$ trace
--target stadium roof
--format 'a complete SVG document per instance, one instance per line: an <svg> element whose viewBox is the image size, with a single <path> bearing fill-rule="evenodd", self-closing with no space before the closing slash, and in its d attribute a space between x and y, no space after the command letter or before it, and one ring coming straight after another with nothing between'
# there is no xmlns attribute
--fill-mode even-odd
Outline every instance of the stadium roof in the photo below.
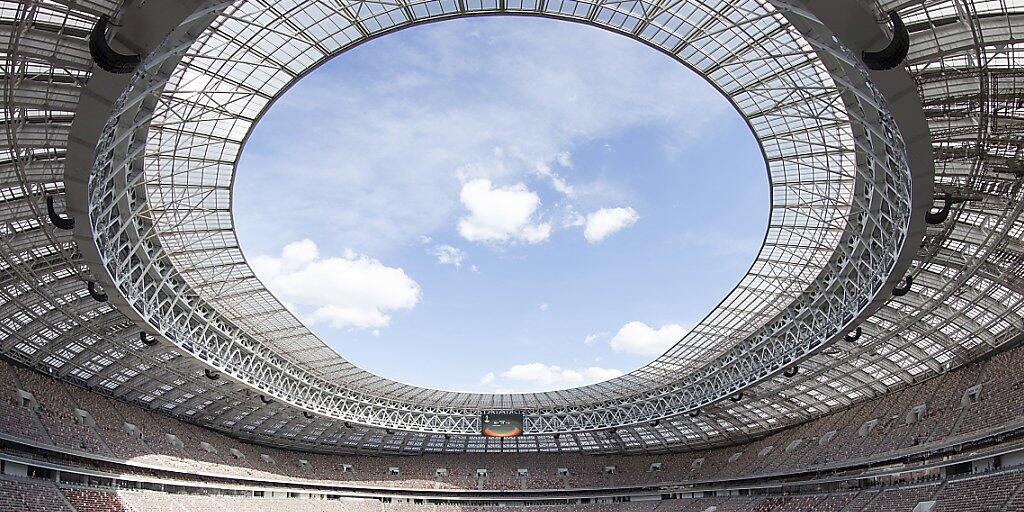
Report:
<svg viewBox="0 0 1024 512"><path fill-rule="evenodd" d="M0 263L0 349L7 356L72 382L236 435L315 449L394 452L445 451L627 451L677 449L733 442L818 415L946 371L1019 338L1022 320L1021 123L1019 34L1024 31L1021 2L837 2L825 10L797 0L682 0L668 2L198 1L168 5L33 1L0 3L5 52ZM594 25L641 41L694 69L727 97L749 124L764 152L772 190L771 218L761 254L739 284L685 339L649 365L607 382L569 390L518 395L463 394L405 385L370 373L344 360L291 315L253 274L237 244L231 210L231 188L241 147L259 117L287 87L326 60L370 38L419 23L480 14L536 15ZM911 46L902 68L868 72L859 51L878 49L893 37L886 13L894 8L906 24ZM481 437L479 413L496 408L524 411L527 435L505 440ZM142 53L141 63L118 75L98 69L94 56L110 39L118 54ZM101 14L115 19L108 31L94 31ZM126 67L131 58L105 56Z"/></svg>

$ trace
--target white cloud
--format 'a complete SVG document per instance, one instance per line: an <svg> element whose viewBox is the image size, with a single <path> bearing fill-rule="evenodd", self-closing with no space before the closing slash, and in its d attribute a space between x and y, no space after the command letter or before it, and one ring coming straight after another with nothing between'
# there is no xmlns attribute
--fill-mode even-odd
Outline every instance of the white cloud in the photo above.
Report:
<svg viewBox="0 0 1024 512"><path fill-rule="evenodd" d="M551 229L550 223L543 223L539 224L526 226L522 231L522 239L529 243L533 244L541 242L548 239L550 237Z"/></svg>
<svg viewBox="0 0 1024 512"><path fill-rule="evenodd" d="M550 236L552 226L548 223L538 222L534 219L537 210L541 203L539 196L520 183L507 187L494 187L489 179L477 179L463 184L460 194L460 201L470 214L458 220L458 231L461 236L470 241L494 242L520 241L532 244L542 242Z"/></svg>
<svg viewBox="0 0 1024 512"><path fill-rule="evenodd" d="M584 226L586 223L586 218L582 215L570 204L565 206L561 216L561 228L570 228Z"/></svg>
<svg viewBox="0 0 1024 512"><path fill-rule="evenodd" d="M450 245L443 244L434 246L431 250L430 253L437 258L437 262L440 264L448 264L456 267L460 267L467 256L465 252L460 249Z"/></svg>
<svg viewBox="0 0 1024 512"><path fill-rule="evenodd" d="M606 208L600 209L586 216L586 226L584 230L584 236L589 243L598 243L610 235L616 232L631 226L636 223L639 218L638 214L632 207Z"/></svg>
<svg viewBox="0 0 1024 512"><path fill-rule="evenodd" d="M584 340L584 344L589 345L593 344L595 341L608 335L608 332L600 332L587 335Z"/></svg>
<svg viewBox="0 0 1024 512"><path fill-rule="evenodd" d="M244 248L265 253L303 236L308 225L331 225L321 245L346 246L381 255L447 226L460 211L459 190L461 182L454 170L466 167L465 180L484 178L511 184L533 174L535 161L566 167L585 144L614 137L630 129L656 123L682 143L707 135L715 120L737 115L725 100L697 75L649 48L607 33L539 20L466 20L481 29L470 32L462 21L433 25L408 37L382 38L356 52L379 52L393 57L365 72L351 73L336 60L304 79L278 101L256 129L241 159L235 193L235 209ZM574 177L571 188L582 198L591 183Z"/></svg>
<svg viewBox="0 0 1024 512"><path fill-rule="evenodd" d="M567 151L561 151L556 155L556 159L559 164L564 167L572 167L571 153Z"/></svg>
<svg viewBox="0 0 1024 512"><path fill-rule="evenodd" d="M549 304L547 303L543 303L539 305L539 310L543 312L548 310L549 308Z"/></svg>
<svg viewBox="0 0 1024 512"><path fill-rule="evenodd" d="M661 355L670 347L683 338L689 329L681 325L675 324L667 324L656 330L643 322L633 321L624 325L612 339L610 345L614 351L652 357Z"/></svg>
<svg viewBox="0 0 1024 512"><path fill-rule="evenodd" d="M565 368L555 365L550 365L538 362L515 365L501 373L502 378L508 381L527 384L548 389L554 389L581 386L598 382L621 376L624 372L613 368L589 367L574 369Z"/></svg>
<svg viewBox="0 0 1024 512"><path fill-rule="evenodd" d="M558 192L568 197L571 197L575 195L575 189L563 178L551 169L549 164L542 162L534 164L534 170L537 175L547 178L550 180L552 188Z"/></svg>
<svg viewBox="0 0 1024 512"><path fill-rule="evenodd" d="M487 385L491 383L495 380L496 376L495 376L494 372L489 372L481 377L479 381L480 385Z"/></svg>
<svg viewBox="0 0 1024 512"><path fill-rule="evenodd" d="M282 300L290 305L309 323L324 322L335 328L355 327L360 328L378 328L387 326L391 320L388 312L411 309L417 305L421 296L421 287L400 268L388 267L375 259L349 251L341 257L321 257L316 244L308 238L285 245L278 257L261 255L251 259L251 266L263 282Z"/></svg>

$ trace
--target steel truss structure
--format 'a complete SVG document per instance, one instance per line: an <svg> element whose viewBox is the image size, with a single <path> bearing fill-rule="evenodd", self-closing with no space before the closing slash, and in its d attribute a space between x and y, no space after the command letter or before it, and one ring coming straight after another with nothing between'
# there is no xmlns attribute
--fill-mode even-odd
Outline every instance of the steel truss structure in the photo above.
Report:
<svg viewBox="0 0 1024 512"><path fill-rule="evenodd" d="M238 146L219 134L225 125L244 137L238 118L267 103L240 86L236 68L250 69L257 61L297 62L274 52L294 52L293 38L273 37L285 25L303 35L316 31L295 18L323 25L326 20L291 12L287 18L260 20L266 32L247 29L269 6L212 2L202 8L223 12L205 32L194 28L201 18L191 17L146 60L114 107L98 146L89 188L90 219L101 259L116 290L160 336L270 397L337 419L394 429L453 434L477 434L481 408L498 408L509 401L500 396L435 393L423 397L420 388L396 384L349 365L340 373L343 359L308 349L310 342L266 337L266 329L295 319L257 284L240 256L225 262L225 252L235 246L227 200L217 192L229 190ZM541 394L518 398L530 433L563 433L615 427L660 420L713 403L780 369L836 336L865 309L889 277L907 233L910 210L910 175L899 130L856 62L822 30L811 32L823 54L837 56L831 70L771 6L748 4L719 29L731 35L710 39L701 53L673 55L693 66L715 64L722 72L706 74L756 126L755 133L762 138L774 186L781 188L764 254L735 299L754 302L753 315L734 314L735 300L728 302L678 348L630 377L633 391L612 380L600 391L570 391L557 403ZM765 19L781 26L764 28L778 41L790 41L785 53L767 45L737 44L734 33ZM248 56L233 55L231 64L211 70L208 62L239 29L250 34ZM741 334L737 327L715 340L701 339L722 318L751 332ZM693 345L705 345L720 354L718 361L698 369L689 363L707 351L693 351ZM310 43L303 48L315 53L310 66L363 39L356 38L328 53ZM699 6L683 2L668 20L684 19ZM426 12L416 19L400 18L394 25L411 25L434 18ZM330 365L331 373L307 371L310 362ZM176 58L185 46L188 50L202 66ZM296 7L322 12L326 7L313 1ZM788 297L797 299L783 312L774 309ZM196 81L212 93L196 99ZM238 271L250 282L238 294ZM229 292L231 299L209 294L210 289ZM267 88L289 84L266 78ZM726 64L706 59L709 54L721 55ZM680 38L666 39L672 48L680 47ZM332 26L347 27L344 18L331 21ZM302 347L301 359L285 357ZM280 88L264 94L276 98ZM325 31L324 40L338 35Z"/></svg>
<svg viewBox="0 0 1024 512"><path fill-rule="evenodd" d="M935 151L936 196L953 204L947 220L928 228L923 245L905 244L912 222L910 173L900 127L855 55L797 1L681 1L660 3L630 2L198 2L159 43L145 49L145 60L100 122L106 126L90 148L95 168L64 167L70 145L82 146L80 104L101 72L89 58L87 36L99 15L108 14L127 27L138 14L116 3L32 1L0 4L5 50L2 228L0 349L7 356L83 386L240 436L311 449L414 453L424 451L629 451L679 449L731 442L770 431L946 371L1016 339L1022 330L1022 258L1019 58L1015 46L1022 19L1015 2L888 2L866 5L884 25L884 13L896 8L907 23L912 39L906 67L915 80ZM237 152L256 119L286 87L319 64L370 37L435 19L498 13L540 15L599 26L647 43L700 73L728 97L750 124L763 149L773 190L770 229L756 263L731 294L679 344L652 364L616 380L573 390L525 395L480 395L404 386L361 370L334 353L283 308L252 274L235 240L229 204ZM502 441L477 436L479 409L524 409L528 436ZM62 213L66 181L69 200L78 193L87 207L76 211L75 236L51 225L44 201L49 195ZM903 250L915 251L909 293L895 297L890 289ZM95 302L85 282L100 282L111 302ZM160 343L144 345L139 328ZM782 374L798 363L797 375ZM843 336L857 326L861 336Z"/></svg>

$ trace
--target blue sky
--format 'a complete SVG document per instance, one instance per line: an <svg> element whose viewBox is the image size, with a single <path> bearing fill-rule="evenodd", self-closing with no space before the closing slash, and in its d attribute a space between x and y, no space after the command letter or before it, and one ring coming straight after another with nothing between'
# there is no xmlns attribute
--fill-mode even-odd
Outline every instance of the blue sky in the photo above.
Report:
<svg viewBox="0 0 1024 512"><path fill-rule="evenodd" d="M407 383L460 391L523 392L567 388L607 379L648 363L679 338L725 296L751 264L764 235L769 196L763 158L746 124L713 88L675 61L637 42L590 27L541 19L491 17L450 21L412 28L366 43L325 64L288 91L262 119L244 149L235 185L235 212L242 247L261 280L316 332L348 359L369 370Z"/></svg>

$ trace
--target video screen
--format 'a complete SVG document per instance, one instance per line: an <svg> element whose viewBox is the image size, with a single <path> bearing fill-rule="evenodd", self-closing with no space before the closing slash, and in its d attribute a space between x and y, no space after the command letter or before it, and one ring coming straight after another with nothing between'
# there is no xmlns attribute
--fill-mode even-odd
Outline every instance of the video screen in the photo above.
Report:
<svg viewBox="0 0 1024 512"><path fill-rule="evenodd" d="M523 434L523 413L506 411L504 412L482 412L481 419L482 435L489 437L515 437Z"/></svg>

